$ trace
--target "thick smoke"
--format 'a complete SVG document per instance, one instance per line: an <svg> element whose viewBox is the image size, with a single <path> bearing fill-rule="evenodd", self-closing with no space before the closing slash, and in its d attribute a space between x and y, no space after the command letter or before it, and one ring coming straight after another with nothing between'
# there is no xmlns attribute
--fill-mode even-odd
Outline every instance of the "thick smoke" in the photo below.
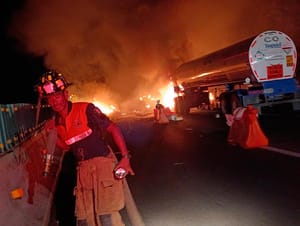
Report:
<svg viewBox="0 0 300 226"><path fill-rule="evenodd" d="M190 60L238 41L258 34L266 30L280 30L288 34L299 43L300 27L300 5L299 0L281 0L269 1L263 0L241 1L231 0L227 1L175 0L158 0L154 1L130 0L49 0L44 1L36 0L27 0L23 9L16 14L11 26L11 32L25 47L27 52L41 56L45 56L45 63L48 68L53 68L65 74L68 80L74 83L71 91L82 100L95 97L120 103L157 90L162 83L168 81L168 74L181 63Z"/></svg>

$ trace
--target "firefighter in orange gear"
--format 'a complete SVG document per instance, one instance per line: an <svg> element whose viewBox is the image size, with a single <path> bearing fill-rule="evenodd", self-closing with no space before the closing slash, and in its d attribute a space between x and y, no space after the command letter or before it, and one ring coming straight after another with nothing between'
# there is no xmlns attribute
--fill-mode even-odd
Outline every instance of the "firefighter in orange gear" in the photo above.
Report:
<svg viewBox="0 0 300 226"><path fill-rule="evenodd" d="M41 76L37 89L39 93L47 102L53 110L54 114L53 118L46 123L47 130L56 129L58 135L56 145L64 150L71 150L77 161L77 180L74 192L76 198L75 211L77 226L125 226L119 212L124 206L123 180L114 177L114 170L121 168L125 169L130 175L135 175L130 163L130 156L123 136L118 126L113 122L93 104L88 102L82 102L74 103L70 102L67 88L70 84L61 74L54 71L49 71ZM110 133L117 147L121 153L122 157L119 162L104 138L106 133Z"/></svg>
<svg viewBox="0 0 300 226"><path fill-rule="evenodd" d="M158 101L157 99L157 104L155 106L154 112L154 116L155 122L159 123L160 124L164 124L169 123L169 119L167 117L165 113L165 109L164 105L161 104L159 99Z"/></svg>

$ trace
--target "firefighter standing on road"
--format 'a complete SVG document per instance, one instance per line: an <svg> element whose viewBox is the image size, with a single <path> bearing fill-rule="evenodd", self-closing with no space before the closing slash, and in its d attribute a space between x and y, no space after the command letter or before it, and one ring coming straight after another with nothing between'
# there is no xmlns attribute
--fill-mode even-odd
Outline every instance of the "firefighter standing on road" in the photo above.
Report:
<svg viewBox="0 0 300 226"><path fill-rule="evenodd" d="M154 112L155 121L160 124L165 124L169 123L169 121L165 113L165 109L164 105L161 104L159 99L158 101L157 99L157 104L155 106L155 111L154 109L155 114Z"/></svg>
<svg viewBox="0 0 300 226"><path fill-rule="evenodd" d="M122 168L131 175L135 175L130 164L130 156L122 133L117 125L113 122L95 106L91 103L85 102L72 103L69 99L67 87L70 85L61 74L54 71L49 71L43 74L37 87L40 95L45 98L54 112L54 117L48 121L46 126L47 130L56 129L58 134L57 145L64 150L71 150L76 158L77 162L77 183L74 192L76 198L75 211L77 226L125 226L119 212L124 206L123 180L114 176L115 170ZM106 143L104 138L106 133L110 133L114 142L121 153L122 157L119 162L110 148Z"/></svg>

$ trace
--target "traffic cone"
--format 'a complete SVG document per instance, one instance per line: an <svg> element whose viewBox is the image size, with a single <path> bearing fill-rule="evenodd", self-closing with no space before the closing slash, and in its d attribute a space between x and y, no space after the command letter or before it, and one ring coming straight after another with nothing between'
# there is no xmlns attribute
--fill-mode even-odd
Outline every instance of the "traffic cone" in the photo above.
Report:
<svg viewBox="0 0 300 226"><path fill-rule="evenodd" d="M265 135L261 128L257 119L257 116L258 110L256 109L251 105L249 105L243 113L242 117L238 120L234 120L234 121L230 129L228 138L228 142L232 144L237 144L246 149L255 148L263 146L267 146L269 142L267 137Z"/></svg>
<svg viewBox="0 0 300 226"><path fill-rule="evenodd" d="M161 124L168 124L169 122L169 120L164 111L164 109L160 109L159 112L160 110L159 115L160 115L158 123Z"/></svg>
<svg viewBox="0 0 300 226"><path fill-rule="evenodd" d="M155 108L154 111L154 119L156 123L161 124L165 124L169 123L169 120L166 115L163 108L159 109Z"/></svg>
<svg viewBox="0 0 300 226"><path fill-rule="evenodd" d="M245 119L247 131L246 137L247 138L242 141L241 141L240 145L245 148L254 148L263 146L267 146L269 143L268 139L265 135L261 128L257 119L258 110L256 109L251 105L249 105L248 107L247 105L247 109L245 112Z"/></svg>

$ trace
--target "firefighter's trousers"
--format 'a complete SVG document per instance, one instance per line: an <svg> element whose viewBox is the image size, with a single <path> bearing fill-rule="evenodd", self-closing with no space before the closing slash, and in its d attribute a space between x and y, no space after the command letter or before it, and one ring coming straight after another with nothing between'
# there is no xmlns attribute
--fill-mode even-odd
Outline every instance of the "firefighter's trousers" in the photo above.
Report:
<svg viewBox="0 0 300 226"><path fill-rule="evenodd" d="M113 172L116 162L114 155L109 156L111 157L97 157L88 160L80 161L77 168L77 184L74 190L76 197L75 215L79 221L86 221L88 226L102 226L100 220L100 216L107 216L111 217L112 226L124 226L119 212L124 206L124 196L122 180L118 180L114 178Z"/></svg>

